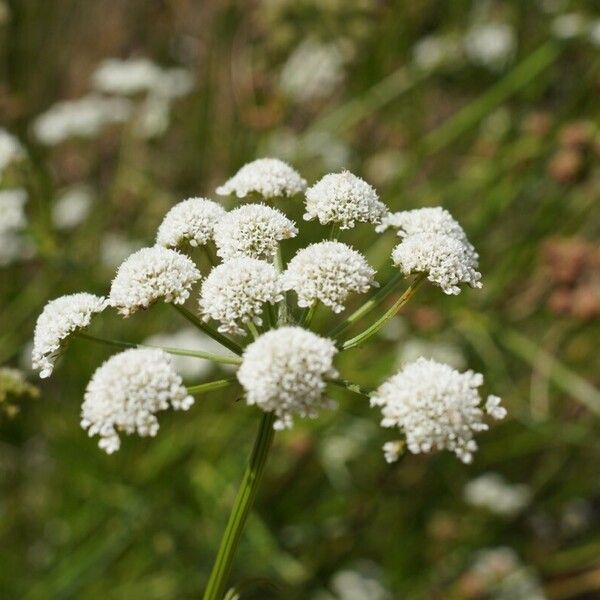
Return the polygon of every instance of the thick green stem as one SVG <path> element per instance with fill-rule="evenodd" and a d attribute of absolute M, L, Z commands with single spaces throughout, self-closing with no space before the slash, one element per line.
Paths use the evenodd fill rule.
<path fill-rule="evenodd" d="M 200 384 L 193 386 L 188 386 L 187 389 L 188 393 L 193 394 L 198 394 L 225 388 L 233 384 L 236 379 L 234 376 L 233 377 Z"/>
<path fill-rule="evenodd" d="M 107 345 L 124 348 L 156 348 L 161 349 L 170 354 L 177 355 L 194 357 L 209 360 L 217 363 L 237 365 L 241 364 L 241 359 L 236 356 L 225 356 L 204 351 L 183 349 L 153 345 L 132 343 L 123 341 L 104 338 L 84 333 L 79 331 L 75 336 L 88 340 Z"/>
<path fill-rule="evenodd" d="M 287 293 L 284 292 L 282 301 L 279 302 L 278 307 L 278 325 L 284 325 L 287 323 L 288 313 L 287 297 Z M 282 253 L 281 254 L 281 249 L 278 245 L 274 261 L 275 267 L 279 273 L 282 273 L 284 269 Z"/>
<path fill-rule="evenodd" d="M 241 355 L 243 352 L 243 348 L 235 342 L 217 331 L 213 329 L 191 312 L 181 305 L 170 303 L 174 308 L 187 319 L 198 328 L 224 346 L 236 354 Z"/>
<path fill-rule="evenodd" d="M 318 300 L 315 300 L 303 313 L 300 320 L 300 325 L 308 329 L 315 315 L 317 308 L 318 304 Z"/>
<path fill-rule="evenodd" d="M 271 413 L 265 413 L 262 417 L 252 452 L 221 542 L 220 547 L 203 596 L 203 600 L 222 600 L 233 561 L 246 520 L 253 505 L 262 476 L 274 435 L 273 424 L 275 416 Z"/>
<path fill-rule="evenodd" d="M 363 343 L 378 332 L 391 318 L 395 316 L 398 312 L 410 299 L 424 279 L 425 275 L 421 274 L 402 295 L 387 312 L 368 328 L 356 336 L 346 341 L 341 344 L 341 349 L 346 350 L 357 347 Z"/>
<path fill-rule="evenodd" d="M 360 319 L 365 316 L 375 308 L 390 294 L 394 291 L 399 283 L 404 279 L 404 275 L 398 270 L 385 285 L 378 290 L 372 297 L 359 308 L 329 332 L 328 337 L 336 337 Z"/>

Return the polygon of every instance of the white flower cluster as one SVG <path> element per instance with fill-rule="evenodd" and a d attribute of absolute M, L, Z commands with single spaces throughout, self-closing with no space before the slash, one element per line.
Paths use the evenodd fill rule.
<path fill-rule="evenodd" d="M 301 177 L 298 172 L 286 163 L 278 159 L 270 158 L 261 158 L 245 165 L 231 178 L 223 185 L 216 189 L 216 194 L 225 196 L 233 194 L 239 198 L 244 198 L 253 194 L 258 194 L 265 199 L 284 198 L 290 197 L 302 192 L 306 189 L 306 180 Z"/>
<path fill-rule="evenodd" d="M 362 179 L 347 171 L 340 173 L 326 175 L 311 187 L 306 190 L 306 212 L 304 216 L 305 221 L 317 218 L 321 224 L 331 223 L 339 225 L 340 229 L 349 229 L 354 227 L 357 222 L 379 224 L 387 212 L 385 205 L 381 202 L 375 189 Z"/>
<path fill-rule="evenodd" d="M 40 370 L 40 377 L 45 378 L 51 375 L 54 367 L 54 363 L 60 351 L 61 347 L 72 334 L 88 326 L 94 314 L 102 312 L 107 305 L 107 299 L 88 293 L 78 293 L 60 297 L 47 303 L 37 320 L 34 333 L 32 356 L 32 365 L 34 369 Z"/>
<path fill-rule="evenodd" d="M 94 137 L 99 134 L 103 127 L 124 122 L 130 117 L 132 107 L 127 100 L 119 98 L 107 98 L 95 95 L 88 95 L 76 100 L 59 102 L 35 119 L 33 126 L 33 132 L 38 141 L 47 145 L 56 145 L 72 137 L 89 138 Z"/>
<path fill-rule="evenodd" d="M 504 68 L 512 59 L 516 50 L 516 38 L 513 28 L 506 23 L 498 22 L 475 24 L 466 34 L 464 43 L 466 56 L 475 64 L 480 65 L 493 71 L 498 71 Z"/>
<path fill-rule="evenodd" d="M 52 207 L 52 220 L 56 228 L 64 230 L 72 229 L 84 221 L 92 208 L 93 200 L 92 192 L 90 188 L 84 185 L 75 185 L 66 189 L 56 200 Z"/>
<path fill-rule="evenodd" d="M 503 477 L 496 473 L 486 473 L 469 482 L 464 489 L 464 497 L 466 502 L 472 506 L 484 508 L 496 514 L 507 516 L 515 515 L 525 508 L 531 498 L 531 489 L 526 484 L 510 484 Z"/>
<path fill-rule="evenodd" d="M 0 234 L 21 229 L 26 226 L 27 222 L 25 211 L 25 205 L 27 201 L 27 194 L 25 190 L 18 188 L 13 189 L 8 189 L 0 190 Z"/>
<path fill-rule="evenodd" d="M 195 401 L 188 395 L 180 377 L 174 369 L 170 356 L 160 349 L 131 349 L 113 356 L 96 370 L 86 389 L 81 411 L 81 426 L 88 431 L 89 436 L 100 435 L 99 447 L 110 454 L 119 449 L 120 445 L 119 431 L 129 434 L 136 433 L 141 436 L 155 436 L 159 428 L 156 413 L 169 408 L 187 410 Z"/>
<path fill-rule="evenodd" d="M 158 245 L 171 248 L 181 247 L 186 242 L 193 247 L 205 245 L 213 238 L 215 225 L 226 213 L 225 209 L 215 202 L 204 198 L 191 198 L 177 204 L 171 208 L 164 218 L 158 229 L 156 241 Z"/>
<path fill-rule="evenodd" d="M 489 429 L 483 421 L 483 412 L 480 406 L 481 398 L 477 390 L 483 383 L 483 375 L 470 371 L 460 373 L 447 365 L 426 359 L 420 358 L 403 369 L 379 387 L 371 398 L 371 406 L 381 406 L 383 418 L 380 424 L 384 427 L 397 427 L 404 433 L 409 451 L 413 453 L 427 453 L 435 449 L 446 449 L 454 452 L 459 459 L 466 463 L 471 462 L 473 453 L 478 449 L 473 434 Z M 494 418 L 501 418 L 506 412 L 501 410 L 498 397 L 490 396 L 489 410 Z M 398 458 L 397 453 L 387 445 L 386 459 L 390 462 Z"/>
<path fill-rule="evenodd" d="M 200 279 L 201 273 L 188 257 L 176 251 L 158 246 L 144 248 L 134 253 L 121 264 L 112 283 L 109 296 L 110 305 L 117 309 L 120 314 L 127 317 L 139 310 L 147 308 L 161 297 L 166 302 L 177 304 L 183 304 L 189 296 L 192 285 Z"/>
<path fill-rule="evenodd" d="M 245 333 L 242 325 L 251 322 L 262 326 L 261 314 L 265 303 L 273 304 L 283 299 L 280 276 L 271 263 L 248 257 L 239 257 L 228 260 L 214 268 L 203 283 L 199 301 L 200 311 L 206 321 L 213 319 L 220 323 L 218 331 L 241 335 Z"/>
<path fill-rule="evenodd" d="M 25 155 L 25 151 L 20 141 L 13 135 L 4 129 L 0 128 L 0 176 L 6 168 L 12 163 L 22 159 Z"/>
<path fill-rule="evenodd" d="M 290 428 L 293 423 L 293 416 L 316 418 L 320 409 L 333 407 L 333 403 L 323 397 L 327 378 L 334 378 L 338 375 L 332 363 L 337 350 L 333 341 L 326 339 L 299 327 L 287 326 L 265 333 L 245 349 L 242 363 L 237 373 L 238 380 L 246 391 L 246 400 L 249 405 L 256 405 L 265 412 L 273 411 L 278 418 L 274 425 L 276 429 Z"/>
<path fill-rule="evenodd" d="M 455 36 L 451 34 L 443 34 L 441 35 L 428 35 L 418 40 L 415 44 L 412 51 L 414 65 L 419 69 L 426 72 L 433 71 L 441 67 L 456 64 L 460 58 L 461 54 L 461 49 L 460 40 Z"/>
<path fill-rule="evenodd" d="M 294 290 L 298 296 L 298 305 L 302 307 L 311 306 L 314 301 L 320 301 L 337 313 L 344 310 L 344 303 L 350 293 L 366 293 L 371 287 L 377 285 L 374 279 L 375 272 L 360 253 L 346 244 L 336 241 L 326 241 L 313 244 L 299 251 L 289 263 L 283 275 L 283 285 L 286 290 Z"/>
<path fill-rule="evenodd" d="M 295 237 L 298 232 L 295 224 L 280 211 L 262 204 L 247 204 L 227 213 L 215 226 L 214 235 L 218 255 L 225 260 L 243 256 L 271 260 L 276 255 L 279 241 Z"/>

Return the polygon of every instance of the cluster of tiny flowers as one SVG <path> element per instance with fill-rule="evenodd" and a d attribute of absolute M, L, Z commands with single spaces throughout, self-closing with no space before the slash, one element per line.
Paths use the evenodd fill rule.
<path fill-rule="evenodd" d="M 156 241 L 158 245 L 170 248 L 182 247 L 186 242 L 193 247 L 206 245 L 213 237 L 215 224 L 226 214 L 225 208 L 215 202 L 204 198 L 191 198 L 177 204 L 167 213 L 158 229 Z"/>
<path fill-rule="evenodd" d="M 360 253 L 346 244 L 335 241 L 327 241 L 313 244 L 299 251 L 289 263 L 283 275 L 283 285 L 286 290 L 294 290 L 298 296 L 298 306 L 308 307 L 318 300 L 337 313 L 344 311 L 344 303 L 350 293 L 366 293 L 371 287 L 377 285 L 374 279 L 375 272 Z"/>
<path fill-rule="evenodd" d="M 420 358 L 403 369 L 379 387 L 371 398 L 372 406 L 381 406 L 383 418 L 380 424 L 384 427 L 397 427 L 404 433 L 409 451 L 413 453 L 427 453 L 434 449 L 446 449 L 454 452 L 459 459 L 466 463 L 471 462 L 473 454 L 478 448 L 473 434 L 489 429 L 483 421 L 483 412 L 480 406 L 481 398 L 477 390 L 483 383 L 483 375 L 469 371 L 461 373 L 447 365 L 431 360 Z M 498 397 L 493 397 L 486 409 L 495 418 L 501 418 L 506 412 L 500 410 Z M 397 454 L 388 444 L 386 456 L 389 463 L 397 458 Z"/>
<path fill-rule="evenodd" d="M 270 158 L 261 158 L 245 165 L 231 178 L 223 185 L 216 189 L 217 195 L 234 195 L 241 199 L 256 193 L 266 199 L 271 199 L 285 197 L 290 197 L 302 192 L 306 189 L 307 182 L 288 164 L 278 159 Z"/>
<path fill-rule="evenodd" d="M 34 334 L 32 356 L 32 365 L 34 369 L 40 370 L 40 377 L 45 378 L 50 376 L 53 370 L 55 361 L 62 345 L 75 332 L 87 327 L 90 323 L 93 315 L 103 311 L 107 305 L 107 299 L 88 293 L 79 293 L 60 297 L 47 303 L 36 324 Z"/>
<path fill-rule="evenodd" d="M 473 506 L 484 508 L 494 513 L 506 516 L 516 515 L 527 505 L 531 498 L 531 489 L 525 484 L 510 484 L 503 477 L 496 473 L 486 473 L 466 484 L 464 491 L 465 502 Z"/>
<path fill-rule="evenodd" d="M 385 205 L 381 202 L 375 189 L 364 180 L 347 171 L 340 173 L 326 175 L 311 187 L 306 190 L 306 212 L 304 216 L 305 221 L 317 218 L 321 224 L 331 223 L 337 225 L 342 229 L 349 229 L 354 227 L 357 222 L 379 224 L 388 211 Z"/>
<path fill-rule="evenodd" d="M 316 418 L 320 409 L 334 407 L 333 403 L 323 397 L 326 384 L 325 378 L 334 378 L 339 375 L 333 366 L 333 359 L 337 351 L 334 342 L 299 327 L 287 326 L 265 333 L 245 349 L 242 363 L 236 375 L 246 393 L 246 400 L 249 405 L 256 405 L 265 412 L 274 412 L 278 418 L 273 427 L 277 429 L 292 427 L 294 414 L 301 417 Z"/>
<path fill-rule="evenodd" d="M 117 309 L 120 314 L 127 317 L 139 310 L 147 308 L 157 300 L 162 299 L 166 302 L 177 304 L 183 304 L 189 296 L 192 285 L 201 278 L 201 274 L 193 262 L 186 256 L 174 250 L 164 248 L 160 246 L 156 246 L 149 248 L 144 248 L 134 253 L 121 264 L 112 283 L 109 296 L 110 305 Z"/>
<path fill-rule="evenodd" d="M 218 255 L 224 260 L 243 256 L 271 260 L 276 254 L 279 242 L 285 239 L 296 237 L 298 231 L 296 225 L 280 211 L 263 204 L 247 204 L 227 213 L 215 226 L 214 237 Z"/>
<path fill-rule="evenodd" d="M 170 356 L 160 349 L 131 349 L 113 356 L 96 370 L 86 389 L 81 411 L 81 427 L 87 429 L 89 436 L 100 435 L 99 447 L 110 454 L 119 449 L 120 445 L 119 431 L 129 434 L 137 433 L 141 436 L 155 436 L 159 428 L 156 413 L 169 408 L 187 410 L 195 401 L 188 395 L 180 377 L 174 370 Z"/>
<path fill-rule="evenodd" d="M 6 130 L 0 128 L 0 175 L 12 163 L 22 159 L 25 155 L 24 149 L 20 141 Z"/>
<path fill-rule="evenodd" d="M 498 22 L 493 22 L 474 25 L 465 35 L 464 45 L 467 58 L 475 64 L 480 65 L 494 71 L 502 70 L 511 60 L 516 52 L 516 38 L 512 27 L 506 23 Z"/>
<path fill-rule="evenodd" d="M 93 202 L 93 197 L 90 188 L 80 184 L 71 186 L 65 190 L 56 200 L 52 206 L 52 221 L 57 229 L 66 230 L 73 229 L 85 220 L 91 210 Z"/>
<path fill-rule="evenodd" d="M 262 326 L 261 314 L 265 303 L 273 304 L 283 299 L 280 276 L 271 263 L 249 257 L 239 257 L 228 260 L 214 268 L 203 283 L 199 301 L 200 311 L 206 321 L 213 319 L 220 323 L 218 330 L 222 332 L 244 335 L 242 325 L 251 322 Z"/>
<path fill-rule="evenodd" d="M 27 218 L 25 212 L 25 207 L 27 200 L 27 194 L 25 190 L 18 188 L 10 189 L 0 190 L 0 233 L 17 230 L 23 228 L 27 223 Z"/>

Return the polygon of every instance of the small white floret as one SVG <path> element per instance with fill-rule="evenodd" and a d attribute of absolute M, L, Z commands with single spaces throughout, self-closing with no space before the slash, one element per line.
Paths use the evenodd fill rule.
<path fill-rule="evenodd" d="M 317 218 L 321 224 L 331 223 L 339 225 L 340 229 L 349 229 L 354 227 L 356 222 L 379 224 L 387 212 L 385 205 L 381 202 L 375 189 L 364 180 L 347 171 L 340 173 L 326 175 L 314 185 L 306 190 L 306 211 L 304 215 L 304 220 L 311 220 Z"/>
<path fill-rule="evenodd" d="M 205 245 L 213 238 L 215 224 L 227 213 L 222 206 L 210 200 L 203 198 L 191 198 L 177 204 L 170 209 L 163 220 L 157 232 L 157 245 L 172 248 L 180 247 L 187 243 L 193 247 Z"/>
<path fill-rule="evenodd" d="M 188 257 L 176 251 L 158 246 L 144 248 L 134 253 L 121 264 L 113 281 L 109 296 L 110 304 L 117 309 L 119 313 L 126 317 L 141 309 L 147 308 L 154 302 L 162 298 L 167 303 L 183 304 L 189 296 L 191 287 L 201 276 L 200 272 Z"/>
<path fill-rule="evenodd" d="M 377 285 L 374 279 L 375 272 L 367 262 L 363 255 L 346 244 L 335 241 L 327 241 L 313 244 L 299 251 L 289 263 L 283 277 L 285 290 L 294 290 L 298 296 L 298 305 L 302 307 L 311 306 L 314 301 L 320 301 L 337 313 L 344 310 L 344 303 L 350 293 L 366 293 L 371 287 Z"/>
<path fill-rule="evenodd" d="M 486 473 L 468 482 L 464 489 L 464 497 L 466 502 L 473 506 L 487 509 L 493 513 L 508 516 L 518 514 L 529 502 L 531 498 L 531 489 L 525 484 L 512 484 L 508 482 L 500 475 L 496 473 Z"/>
<path fill-rule="evenodd" d="M 247 204 L 229 212 L 215 226 L 214 238 L 219 256 L 224 259 L 246 256 L 261 259 L 272 260 L 277 251 L 279 242 L 282 240 L 295 237 L 298 232 L 296 225 L 280 211 L 262 204 Z"/>
<path fill-rule="evenodd" d="M 383 418 L 380 424 L 384 427 L 397 427 L 404 433 L 409 451 L 413 453 L 428 453 L 435 449 L 439 450 L 446 449 L 455 453 L 458 458 L 466 463 L 471 462 L 474 453 L 478 447 L 473 434 L 488 429 L 488 425 L 483 422 L 484 414 L 478 389 L 483 383 L 483 376 L 470 370 L 462 373 L 445 364 L 423 358 L 419 358 L 382 384 L 371 397 L 371 406 L 381 406 Z M 393 448 L 386 446 L 385 451 L 388 462 L 394 456 Z M 493 418 L 500 418 L 496 412 Z"/>
<path fill-rule="evenodd" d="M 258 194 L 265 199 L 286 198 L 302 192 L 306 189 L 306 181 L 288 164 L 278 159 L 270 158 L 262 158 L 246 164 L 230 179 L 223 185 L 216 189 L 216 193 L 220 195 L 234 195 L 241 199 L 253 194 Z"/>
<path fill-rule="evenodd" d="M 333 359 L 337 351 L 334 342 L 299 327 L 283 327 L 265 333 L 245 349 L 242 364 L 237 372 L 237 376 L 246 393 L 246 400 L 249 405 L 256 405 L 265 412 L 274 412 L 278 419 L 274 425 L 276 429 L 290 428 L 293 423 L 293 416 L 316 418 L 321 409 L 333 407 L 333 403 L 324 397 L 327 378 L 334 378 L 338 375 L 333 365 Z"/>
<path fill-rule="evenodd" d="M 0 174 L 12 163 L 22 159 L 25 155 L 25 150 L 20 141 L 13 135 L 4 129 L 0 128 Z"/>
<path fill-rule="evenodd" d="M 88 293 L 78 293 L 60 297 L 47 303 L 37 320 L 34 333 L 32 356 L 32 367 L 40 371 L 40 377 L 45 378 L 50 376 L 53 370 L 55 361 L 68 338 L 76 332 L 87 327 L 90 323 L 93 315 L 103 311 L 107 305 L 107 299 Z"/>
<path fill-rule="evenodd" d="M 214 268 L 203 283 L 199 301 L 200 311 L 206 321 L 213 319 L 221 323 L 217 329 L 221 332 L 244 335 L 243 325 L 250 322 L 260 326 L 262 322 L 261 315 L 265 303 L 273 304 L 283 299 L 280 276 L 273 265 L 264 261 L 248 257 L 241 257 L 228 260 Z"/>
<path fill-rule="evenodd" d="M 130 434 L 136 433 L 141 436 L 155 436 L 160 426 L 155 414 L 171 407 L 175 409 L 188 410 L 195 400 L 188 394 L 173 366 L 171 356 L 159 349 L 131 349 L 113 356 L 96 370 L 86 389 L 81 411 L 81 426 L 88 431 L 89 436 L 96 435 L 100 436 L 99 447 L 110 454 L 119 449 L 120 445 L 119 432 Z"/>
<path fill-rule="evenodd" d="M 27 219 L 25 211 L 25 207 L 27 200 L 27 193 L 24 189 L 18 188 L 8 189 L 0 190 L 0 233 L 13 232 L 21 229 L 25 227 L 27 223 Z"/>
<path fill-rule="evenodd" d="M 481 275 L 477 270 L 477 261 L 464 243 L 448 235 L 428 233 L 420 233 L 404 238 L 402 242 L 395 247 L 392 253 L 392 259 L 395 265 L 406 275 L 417 273 L 426 273 L 429 281 L 439 286 L 447 294 L 459 294 L 461 290 L 459 285 L 465 283 L 474 288 L 481 288 Z"/>

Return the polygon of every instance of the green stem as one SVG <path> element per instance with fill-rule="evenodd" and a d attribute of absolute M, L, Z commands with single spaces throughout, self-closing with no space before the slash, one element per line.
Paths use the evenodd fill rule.
<path fill-rule="evenodd" d="M 188 393 L 193 394 L 198 394 L 216 390 L 224 388 L 229 386 L 233 384 L 235 380 L 235 377 L 209 382 L 187 387 Z"/>
<path fill-rule="evenodd" d="M 249 321 L 246 325 L 248 330 L 252 336 L 255 341 L 260 335 L 255 324 L 251 321 Z"/>
<path fill-rule="evenodd" d="M 153 345 L 132 343 L 119 340 L 115 340 L 96 336 L 82 332 L 78 332 L 75 336 L 88 340 L 107 345 L 124 348 L 158 348 L 170 354 L 177 355 L 194 357 L 202 359 L 210 360 L 217 363 L 237 365 L 241 364 L 241 359 L 236 356 L 225 356 L 203 351 L 198 351 Z"/>
<path fill-rule="evenodd" d="M 244 349 L 235 342 L 222 334 L 213 329 L 191 312 L 181 305 L 171 303 L 171 306 L 198 328 L 224 346 L 236 354 L 241 355 Z"/>
<path fill-rule="evenodd" d="M 369 400 L 371 392 L 362 388 L 358 385 L 342 379 L 337 379 L 328 381 L 328 383 L 335 386 L 351 392 L 365 399 Z"/>
<path fill-rule="evenodd" d="M 238 546 L 245 523 L 253 505 L 262 476 L 274 435 L 273 423 L 275 418 L 272 413 L 265 413 L 262 417 L 255 443 L 231 512 L 225 531 L 222 538 L 219 550 L 204 593 L 203 600 L 222 600 L 234 557 Z"/>
<path fill-rule="evenodd" d="M 344 342 L 341 346 L 342 351 L 357 347 L 374 335 L 408 302 L 424 279 L 426 275 L 420 274 L 410 286 L 386 313 L 368 328 L 356 336 Z"/>
<path fill-rule="evenodd" d="M 287 322 L 288 314 L 287 297 L 287 293 L 284 292 L 283 296 L 283 300 L 278 304 L 278 325 L 285 325 Z M 278 246 L 274 261 L 275 269 L 280 273 L 282 273 L 284 269 L 283 260 L 280 246 Z"/>
<path fill-rule="evenodd" d="M 329 242 L 337 239 L 338 229 L 336 224 L 335 222 L 331 224 L 330 230 L 328 238 Z"/>
<path fill-rule="evenodd" d="M 300 321 L 300 325 L 306 328 L 309 328 L 315 315 L 317 308 L 318 304 L 318 300 L 315 300 L 310 306 L 309 308 L 305 310 L 301 317 Z"/>
<path fill-rule="evenodd" d="M 353 313 L 329 332 L 328 337 L 336 337 L 357 321 L 366 315 L 379 305 L 387 296 L 395 290 L 399 282 L 404 279 L 404 275 L 398 269 L 388 282 L 375 293 L 372 297 Z"/>

